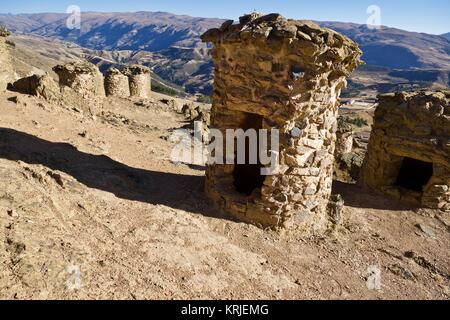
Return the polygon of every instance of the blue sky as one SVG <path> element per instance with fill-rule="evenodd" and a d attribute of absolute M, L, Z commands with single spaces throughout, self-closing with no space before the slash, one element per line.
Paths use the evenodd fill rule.
<path fill-rule="evenodd" d="M 381 10 L 381 24 L 407 30 L 439 34 L 450 32 L 450 0 L 350 0 L 320 0 L 316 1 L 306 0 L 228 0 L 224 1 L 204 0 L 136 0 L 132 1 L 116 0 L 43 0 L 39 1 L 31 0 L 15 0 L 11 1 L 1 0 L 0 12 L 5 13 L 65 12 L 68 5 L 78 5 L 84 11 L 163 11 L 200 17 L 213 17 L 237 19 L 241 14 L 255 10 L 266 13 L 278 12 L 290 18 L 312 19 L 323 21 L 334 21 L 366 23 L 368 17 L 367 10 L 368 6 L 373 5 L 379 6 Z"/>

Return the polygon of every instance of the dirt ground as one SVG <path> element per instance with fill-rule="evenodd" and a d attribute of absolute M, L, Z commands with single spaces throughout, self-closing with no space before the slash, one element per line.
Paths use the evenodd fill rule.
<path fill-rule="evenodd" d="M 173 145 L 167 137 L 172 130 L 184 126 L 183 118 L 168 107 L 156 102 L 138 106 L 127 100 L 109 99 L 102 109 L 89 114 L 50 104 L 32 97 L 20 95 L 18 104 L 6 100 L 18 94 L 0 94 L 0 298 L 5 299 L 450 299 L 450 215 L 431 210 L 408 208 L 385 197 L 368 193 L 353 185 L 335 182 L 335 190 L 345 198 L 342 226 L 324 237 L 305 237 L 293 231 L 267 231 L 236 221 L 217 212 L 203 195 L 203 171 L 199 168 L 174 164 L 169 159 Z M 371 287 L 374 269 L 380 271 L 380 288 Z"/>

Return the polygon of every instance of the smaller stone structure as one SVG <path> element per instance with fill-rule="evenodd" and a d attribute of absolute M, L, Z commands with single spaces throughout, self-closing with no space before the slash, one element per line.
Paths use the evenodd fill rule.
<path fill-rule="evenodd" d="M 145 99 L 150 97 L 151 93 L 151 70 L 147 67 L 139 65 L 129 65 L 124 68 L 122 72 L 129 78 L 129 83 L 130 93 L 131 97 L 143 98 Z"/>
<path fill-rule="evenodd" d="M 129 81 L 128 77 L 121 72 L 121 71 L 116 68 L 110 68 L 107 72 L 105 79 L 105 90 L 107 96 L 111 96 L 125 98 L 130 97 L 130 88 Z"/>
<path fill-rule="evenodd" d="M 445 91 L 388 94 L 380 96 L 368 149 L 361 174 L 360 183 L 371 188 L 396 197 L 396 198 L 426 207 L 450 211 L 450 91 Z"/>
<path fill-rule="evenodd" d="M 4 27 L 0 26 L 0 91 L 6 90 L 8 82 L 11 81 L 13 75 L 13 71 L 11 57 L 6 39 L 10 34 Z"/>
<path fill-rule="evenodd" d="M 58 65 L 53 68 L 53 71 L 58 74 L 60 87 L 67 87 L 72 89 L 84 98 L 99 97 L 105 97 L 104 81 L 102 73 L 99 71 L 98 67 L 93 64 L 86 61 L 81 61 L 77 62 L 74 62 L 63 65 Z"/>
<path fill-rule="evenodd" d="M 335 154 L 336 158 L 340 159 L 345 155 L 351 153 L 353 149 L 353 128 L 351 124 L 347 123 L 341 118 L 338 121 L 338 128 L 336 134 L 336 147 Z"/>

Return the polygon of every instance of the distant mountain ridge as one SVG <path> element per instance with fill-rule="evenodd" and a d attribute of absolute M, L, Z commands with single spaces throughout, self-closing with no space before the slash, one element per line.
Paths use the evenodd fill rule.
<path fill-rule="evenodd" d="M 211 28 L 220 26 L 224 20 L 211 18 L 200 18 L 161 12 L 109 13 L 86 12 L 82 14 L 81 30 L 70 30 L 65 26 L 69 14 L 57 13 L 27 14 L 13 15 L 0 14 L 0 23 L 5 25 L 13 31 L 18 32 L 30 33 L 74 42 L 81 46 L 91 49 L 102 50 L 127 50 L 156 52 L 174 47 L 197 48 L 205 48 L 199 37 L 202 33 Z M 409 32 L 393 28 L 383 27 L 379 30 L 371 30 L 367 26 L 350 23 L 332 22 L 317 22 L 323 26 L 331 28 L 348 36 L 360 44 L 365 54 L 363 58 L 368 64 L 391 68 L 412 69 L 450 69 L 450 43 L 440 36 L 421 33 Z"/>
<path fill-rule="evenodd" d="M 441 36 L 449 40 L 450 42 L 450 32 L 442 35 Z"/>
<path fill-rule="evenodd" d="M 41 36 L 54 37 L 67 41 L 71 41 L 87 48 L 101 50 L 142 50 L 154 52 L 176 46 L 193 48 L 204 47 L 199 37 L 202 33 L 211 28 L 220 25 L 224 20 L 218 19 L 198 18 L 161 12 L 111 13 L 82 12 L 81 29 L 68 29 L 66 25 L 68 14 L 54 13 L 7 15 L 0 14 L 0 23 L 6 25 L 10 31 L 36 34 Z"/>

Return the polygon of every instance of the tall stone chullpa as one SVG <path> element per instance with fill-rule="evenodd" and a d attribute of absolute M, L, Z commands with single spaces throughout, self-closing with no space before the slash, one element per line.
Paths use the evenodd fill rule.
<path fill-rule="evenodd" d="M 4 27 L 0 26 L 0 91 L 6 90 L 8 84 L 12 79 L 13 75 L 13 71 L 11 57 L 6 39 L 10 34 Z"/>
<path fill-rule="evenodd" d="M 119 70 L 115 68 L 110 68 L 107 72 L 105 79 L 105 90 L 107 96 L 111 96 L 125 98 L 130 97 L 130 88 L 129 81 L 128 77 Z"/>
<path fill-rule="evenodd" d="M 330 222 L 327 212 L 327 207 L 331 193 L 336 133 L 337 114 L 341 89 L 346 85 L 346 78 L 360 63 L 361 51 L 353 41 L 329 29 L 323 28 L 311 22 L 287 20 L 278 14 L 262 15 L 255 13 L 241 17 L 238 25 L 228 20 L 220 28 L 207 31 L 202 37 L 203 41 L 213 43 L 212 55 L 215 67 L 215 78 L 213 94 L 212 128 L 220 130 L 226 137 L 226 129 L 278 129 L 280 134 L 279 149 L 279 165 L 273 175 L 261 176 L 262 163 L 250 164 L 247 157 L 245 164 L 238 164 L 234 155 L 234 164 L 211 164 L 207 166 L 206 190 L 210 198 L 227 212 L 240 219 L 264 227 L 278 228 L 295 226 L 309 232 L 323 232 Z"/>
<path fill-rule="evenodd" d="M 129 85 L 131 97 L 143 98 L 145 99 L 150 97 L 151 93 L 151 70 L 147 67 L 139 65 L 131 65 L 125 67 L 122 72 L 129 78 Z"/>
<path fill-rule="evenodd" d="M 374 123 L 366 157 L 363 166 L 360 179 L 361 184 L 410 203 L 425 207 L 450 211 L 450 91 L 443 91 L 427 92 L 421 92 L 388 94 L 379 96 L 379 105 L 376 110 Z"/>

